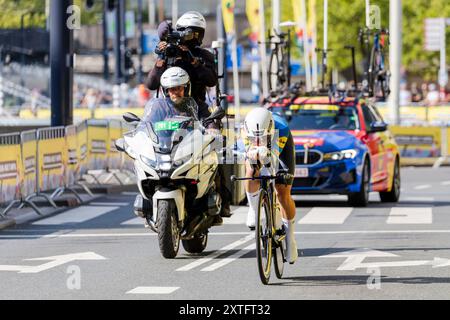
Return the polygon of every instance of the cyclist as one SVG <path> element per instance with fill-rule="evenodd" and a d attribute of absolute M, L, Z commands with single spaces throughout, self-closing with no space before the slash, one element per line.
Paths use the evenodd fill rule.
<path fill-rule="evenodd" d="M 262 165 L 271 166 L 277 171 L 281 166 L 278 160 L 281 160 L 288 169 L 289 177 L 280 177 L 275 180 L 275 187 L 281 208 L 282 220 L 286 233 L 286 258 L 289 263 L 294 263 L 298 256 L 297 247 L 294 234 L 295 222 L 295 203 L 291 196 L 291 191 L 295 169 L 295 147 L 292 135 L 286 121 L 280 116 L 272 113 L 265 108 L 257 107 L 248 113 L 245 119 L 243 131 L 246 154 L 246 177 L 249 178 L 259 176 L 261 171 Z M 255 228 L 260 191 L 260 183 L 256 180 L 246 180 L 245 185 L 246 193 L 249 205 L 249 210 L 246 224 L 251 229 Z"/>

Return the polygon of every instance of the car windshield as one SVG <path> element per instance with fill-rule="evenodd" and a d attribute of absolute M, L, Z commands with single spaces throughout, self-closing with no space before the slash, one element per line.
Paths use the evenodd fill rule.
<path fill-rule="evenodd" d="M 285 112 L 290 128 L 294 130 L 355 130 L 360 128 L 356 108 L 354 107 L 342 107 L 334 105 L 301 105 L 297 106 L 292 106 L 290 110 Z"/>

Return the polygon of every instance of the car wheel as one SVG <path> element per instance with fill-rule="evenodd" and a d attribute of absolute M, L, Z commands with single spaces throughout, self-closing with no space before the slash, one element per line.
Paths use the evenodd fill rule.
<path fill-rule="evenodd" d="M 356 207 L 363 207 L 367 206 L 369 200 L 370 182 L 370 168 L 368 162 L 369 161 L 365 161 L 363 168 L 361 186 L 360 184 L 360 189 L 359 191 L 354 193 L 350 193 L 348 196 L 348 201 L 349 205 Z"/>
<path fill-rule="evenodd" d="M 394 168 L 394 175 L 392 183 L 391 191 L 387 192 L 380 192 L 380 198 L 382 202 L 398 202 L 400 195 L 401 182 L 400 175 L 400 167 L 399 162 L 400 161 L 396 160 Z"/>

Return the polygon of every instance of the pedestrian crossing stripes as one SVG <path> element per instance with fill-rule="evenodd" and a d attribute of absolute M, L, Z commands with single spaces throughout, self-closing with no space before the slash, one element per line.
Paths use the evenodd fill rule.
<path fill-rule="evenodd" d="M 67 224 L 82 223 L 93 219 L 115 210 L 119 208 L 118 206 L 82 206 L 72 209 L 60 214 L 31 223 L 34 225 L 56 225 Z"/>
<path fill-rule="evenodd" d="M 353 208 L 339 207 L 327 207 L 323 208 L 315 207 L 310 210 L 305 216 L 298 221 L 299 224 L 342 224 L 346 220 L 353 210 Z"/>

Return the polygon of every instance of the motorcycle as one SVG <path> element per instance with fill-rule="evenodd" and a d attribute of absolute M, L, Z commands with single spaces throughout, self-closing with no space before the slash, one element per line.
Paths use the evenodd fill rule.
<path fill-rule="evenodd" d="M 126 113 L 123 117 L 126 122 L 135 126 L 135 130 L 125 133 L 123 138 L 116 141 L 117 150 L 124 152 L 134 160 L 134 165 L 140 196 L 136 198 L 135 213 L 146 220 L 149 227 L 158 234 L 159 247 L 163 258 L 175 258 L 178 252 L 180 239 L 185 250 L 189 253 L 202 253 L 207 245 L 208 231 L 221 208 L 221 199 L 215 188 L 214 180 L 219 162 L 219 155 L 215 147 L 217 137 L 207 134 L 205 128 L 211 121 L 220 120 L 225 114 L 224 110 L 219 108 L 209 117 L 201 122 L 196 118 L 198 107 L 193 99 L 189 98 L 187 105 L 190 112 L 190 116 L 180 115 L 168 117 L 162 115 L 151 122 L 144 122 L 132 113 Z"/>

